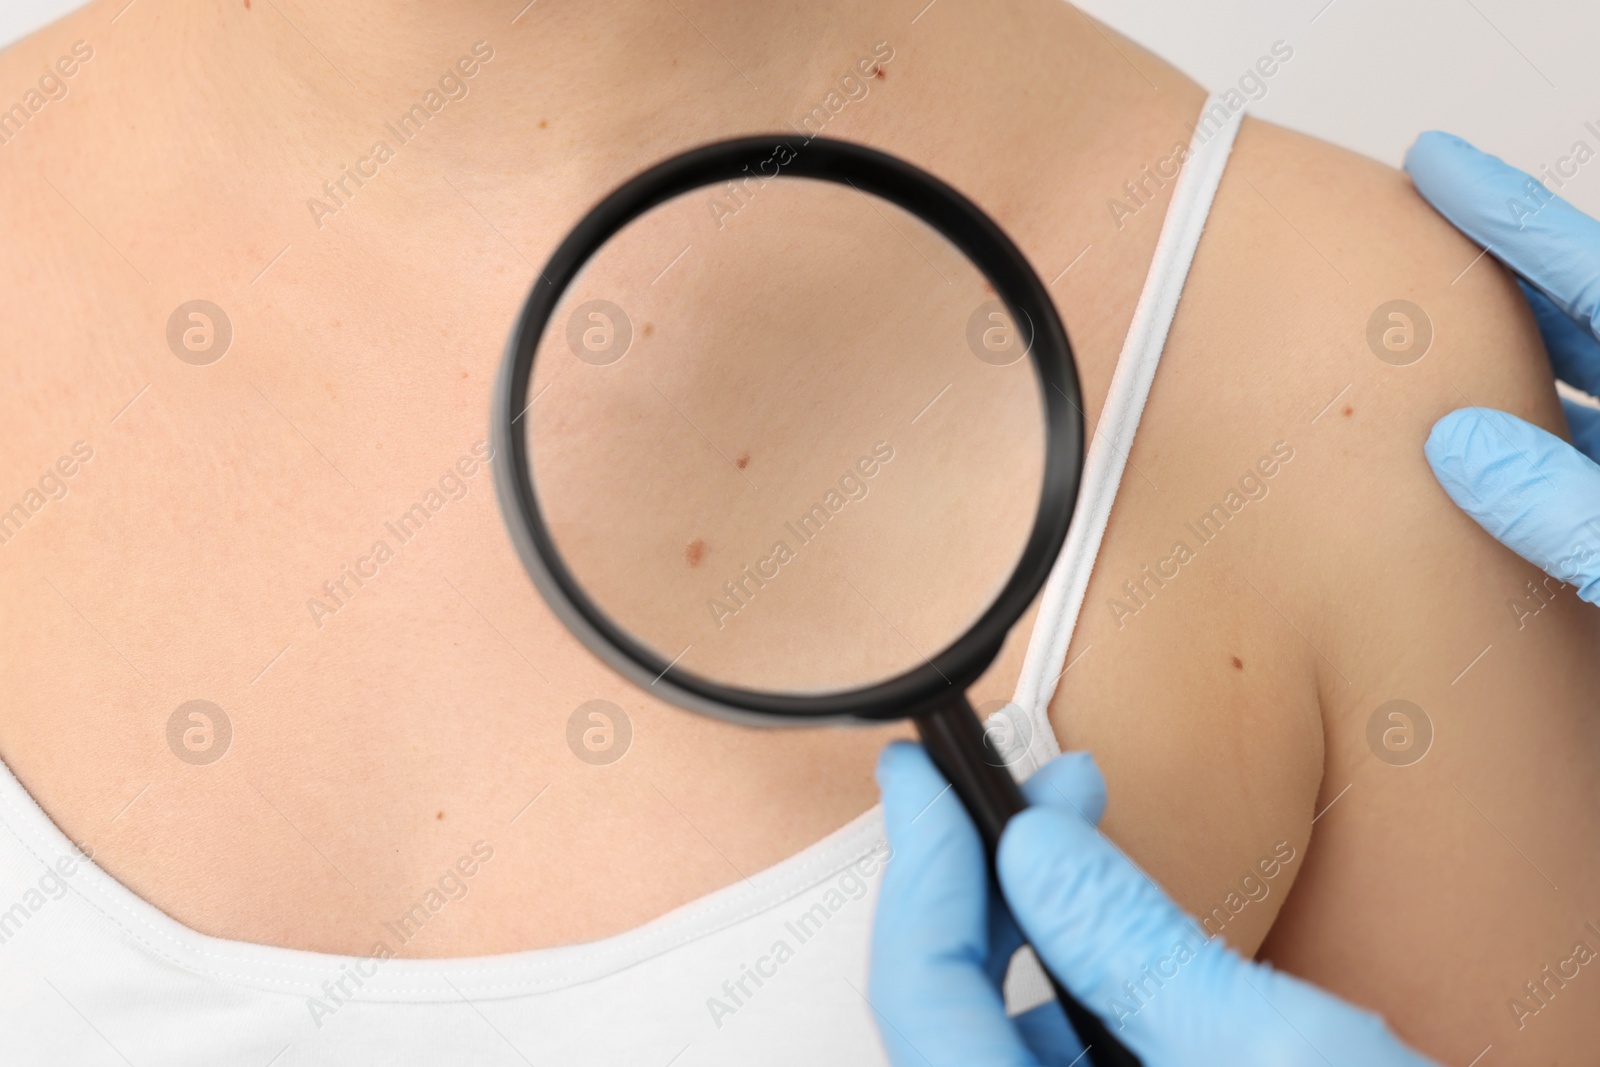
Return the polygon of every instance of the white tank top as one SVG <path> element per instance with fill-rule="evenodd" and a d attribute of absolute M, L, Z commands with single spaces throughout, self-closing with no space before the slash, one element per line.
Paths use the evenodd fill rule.
<path fill-rule="evenodd" d="M 435 1065 L 625 1064 L 635 1067 L 885 1063 L 866 997 L 870 923 L 882 868 L 891 859 L 877 807 L 786 861 L 625 933 L 592 943 L 474 958 L 418 959 L 334 956 L 207 937 L 171 919 L 84 858 L 0 764 L 0 1062 L 9 1066 L 130 1064 L 139 1067 L 303 1067 L 314 1064 Z M 1186 277 L 1242 116 L 1213 96 L 1202 113 L 1088 455 L 1075 520 L 1046 588 L 1013 702 L 1033 726 L 1027 752 L 1014 765 L 1022 778 L 1059 751 L 1047 715 L 1106 524 Z M 1017 1013 L 1049 996 L 1036 960 L 1020 952 L 1007 979 L 1007 1005 Z M 393 953 L 450 899 L 443 892 L 419 898 L 417 909 L 387 925 Z M 493 862 L 492 847 L 480 845 L 461 871 Z"/>

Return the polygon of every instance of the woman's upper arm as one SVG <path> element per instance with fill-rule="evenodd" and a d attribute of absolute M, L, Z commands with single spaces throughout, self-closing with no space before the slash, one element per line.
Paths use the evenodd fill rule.
<path fill-rule="evenodd" d="M 1566 437 L 1567 431 L 1536 325 L 1513 279 L 1427 207 L 1402 174 L 1287 135 L 1277 160 L 1264 166 L 1256 190 L 1301 245 L 1301 268 L 1324 261 L 1324 292 L 1257 283 L 1280 304 L 1261 313 L 1283 332 L 1282 419 L 1301 423 L 1300 480 L 1286 499 L 1278 535 L 1294 542 L 1261 557 L 1284 584 L 1284 608 L 1315 647 L 1326 746 L 1319 812 L 1299 881 L 1264 949 L 1273 960 L 1389 1016 L 1401 1034 L 1437 1058 L 1469 1061 L 1488 1044 L 1516 1040 L 1521 1054 L 1560 1059 L 1597 1036 L 1586 1012 L 1550 1012 L 1535 1035 L 1524 1034 L 1506 1004 L 1544 965 L 1567 955 L 1600 904 L 1600 869 L 1592 843 L 1600 838 L 1600 794 L 1593 783 L 1600 738 L 1590 711 L 1600 678 L 1595 613 L 1492 539 L 1453 506 L 1428 469 L 1422 447 L 1433 422 L 1456 407 L 1502 408 Z"/>

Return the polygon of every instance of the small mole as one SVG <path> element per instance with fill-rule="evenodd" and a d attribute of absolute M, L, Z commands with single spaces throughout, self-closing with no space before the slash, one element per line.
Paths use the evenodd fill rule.
<path fill-rule="evenodd" d="M 244 6 L 246 10 L 251 10 L 251 0 L 244 0 Z"/>
<path fill-rule="evenodd" d="M 886 78 L 886 73 L 880 66 L 874 76 L 877 80 L 882 80 Z"/>
<path fill-rule="evenodd" d="M 749 453 L 742 453 L 735 461 L 736 466 L 739 470 L 743 470 L 748 466 L 750 459 Z"/>
<path fill-rule="evenodd" d="M 700 539 L 696 539 L 687 545 L 684 553 L 686 562 L 692 567 L 698 566 L 704 558 L 706 549 L 704 541 Z"/>
<path fill-rule="evenodd" d="M 538 124 L 541 129 L 547 128 L 548 124 L 546 120 L 541 119 Z"/>
<path fill-rule="evenodd" d="M 465 371 L 461 372 L 461 379 L 468 379 L 469 373 Z"/>
<path fill-rule="evenodd" d="M 439 811 L 436 816 L 436 820 L 443 820 L 444 816 L 444 812 Z"/>
<path fill-rule="evenodd" d="M 1233 656 L 1231 659 L 1232 666 L 1237 670 L 1243 670 L 1244 666 L 1242 659 L 1237 656 Z"/>
<path fill-rule="evenodd" d="M 653 325 L 649 323 L 644 323 L 641 329 L 642 336 L 648 337 L 652 335 L 653 331 Z"/>
<path fill-rule="evenodd" d="M 1353 407 L 1347 406 L 1342 409 L 1342 415 L 1345 417 L 1349 417 L 1353 415 L 1354 411 Z"/>

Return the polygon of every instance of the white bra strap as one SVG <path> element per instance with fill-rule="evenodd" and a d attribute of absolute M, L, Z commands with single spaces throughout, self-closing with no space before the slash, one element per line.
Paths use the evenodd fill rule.
<path fill-rule="evenodd" d="M 1022 779 L 1060 752 L 1047 710 L 1064 670 L 1063 666 L 1106 526 L 1188 273 L 1244 113 L 1232 111 L 1214 95 L 1203 110 L 1169 207 L 1150 270 L 1111 382 L 1107 399 L 1088 449 L 1075 515 L 1063 548 L 1048 579 L 1013 700 L 1031 726 L 1027 757 L 1011 763 L 1015 774 Z M 1218 124 L 1218 114 L 1229 116 Z"/>

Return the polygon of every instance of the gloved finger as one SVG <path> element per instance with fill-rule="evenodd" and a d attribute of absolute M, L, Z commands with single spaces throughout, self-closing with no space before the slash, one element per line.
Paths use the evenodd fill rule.
<path fill-rule="evenodd" d="M 1295 979 L 1242 959 L 1206 933 L 1091 825 L 1066 810 L 1035 807 L 1013 818 L 1002 839 L 998 861 L 1000 881 L 1019 923 L 1054 974 L 1147 1065 L 1272 1063 L 1275 1067 L 1419 1067 L 1426 1062 L 1399 1044 L 1378 1019 Z"/>
<path fill-rule="evenodd" d="M 1059 1002 L 1052 999 L 1017 1016 L 1013 1020 L 1024 1041 L 1042 1063 L 1055 1067 L 1083 1067 L 1084 1046 L 1072 1029 Z"/>
<path fill-rule="evenodd" d="M 896 1067 L 967 1067 L 976 1063 L 1033 1067 L 1037 1062 L 1006 1015 L 1001 990 L 990 974 L 990 879 L 981 841 L 965 809 L 919 745 L 899 741 L 886 749 L 877 765 L 891 855 L 880 890 L 873 930 L 869 996 L 889 1058 Z"/>
<path fill-rule="evenodd" d="M 1573 439 L 1573 446 L 1585 455 L 1592 459 L 1600 458 L 1600 408 L 1561 397 L 1561 402 Z"/>
<path fill-rule="evenodd" d="M 1424 449 L 1437 479 L 1454 501 L 1496 539 L 1559 580 L 1576 585 L 1582 598 L 1594 604 L 1600 596 L 1600 466 L 1560 439 L 1512 415 L 1490 409 L 1468 408 L 1449 413 L 1434 425 Z"/>
<path fill-rule="evenodd" d="M 1106 784 L 1098 767 L 1088 751 L 1065 752 L 1039 768 L 1021 787 L 1029 804 L 1057 807 L 1075 812 L 1090 822 L 1098 823 L 1106 808 Z M 1025 1042 L 1045 1064 L 1072 1064 L 1078 1061 L 1084 1049 L 1058 1002 L 1053 999 L 1018 1016 L 1014 1020 Z M 992 943 L 1003 951 L 1007 960 L 1023 939 L 1007 907 L 993 909 L 1001 921 L 1003 932 L 994 933 Z"/>
<path fill-rule="evenodd" d="M 988 923 L 988 954 L 986 973 L 994 985 L 1003 990 L 1003 983 L 1008 972 L 1013 956 L 1024 944 L 1024 939 L 1009 910 L 994 892 L 994 885 L 991 880 L 984 885 L 989 892 Z"/>
<path fill-rule="evenodd" d="M 1588 394 L 1600 396 L 1600 340 L 1584 326 L 1567 314 L 1538 289 L 1519 278 L 1519 283 L 1537 320 L 1553 369 L 1559 379 Z"/>
<path fill-rule="evenodd" d="M 1103 816 L 1106 805 L 1106 783 L 1098 767 L 1088 751 L 1066 752 L 1043 766 L 1021 786 L 1029 804 L 1069 808 L 1076 811 L 1090 824 L 1097 824 Z"/>
<path fill-rule="evenodd" d="M 1083 1051 L 1083 1047 L 1058 1002 L 1052 997 L 1045 1002 L 1011 1017 L 1023 1043 L 1040 1062 L 1051 1067 L 1065 1067 L 1075 1062 Z M 997 894 L 991 894 L 988 977 L 1005 999 L 1005 983 L 1016 955 L 1024 944 L 1024 939 L 1008 908 Z M 1012 1010 L 1008 1001 L 1007 1012 Z"/>
<path fill-rule="evenodd" d="M 1405 166 L 1419 192 L 1449 221 L 1546 294 L 1558 307 L 1584 324 L 1591 334 L 1600 335 L 1600 223 L 1554 194 L 1530 176 L 1454 136 L 1436 131 L 1422 134 L 1407 153 Z"/>
<path fill-rule="evenodd" d="M 1229 1049 L 1237 1046 L 1225 1036 L 1217 1040 L 1219 1056 L 1192 1061 L 1224 1063 L 1255 1062 L 1286 1067 L 1439 1067 L 1401 1042 L 1388 1027 L 1381 1016 L 1349 1004 L 1316 987 L 1265 965 L 1246 961 L 1238 960 L 1230 993 L 1211 1003 L 1212 1018 L 1233 1022 L 1245 1036 L 1242 1045 L 1249 1050 L 1243 1057 Z"/>
<path fill-rule="evenodd" d="M 1147 1062 L 1159 1045 L 1132 1012 L 1118 1010 L 1114 1002 L 1127 998 L 1120 984 L 1144 977 L 1143 970 L 1180 957 L 1191 968 L 1208 946 L 1207 935 L 1089 823 L 1068 810 L 1038 806 L 1014 817 L 1003 834 L 997 860 L 999 880 L 1013 914 L 1048 968 L 1088 1009 L 1099 1012 L 1116 1034 Z"/>

